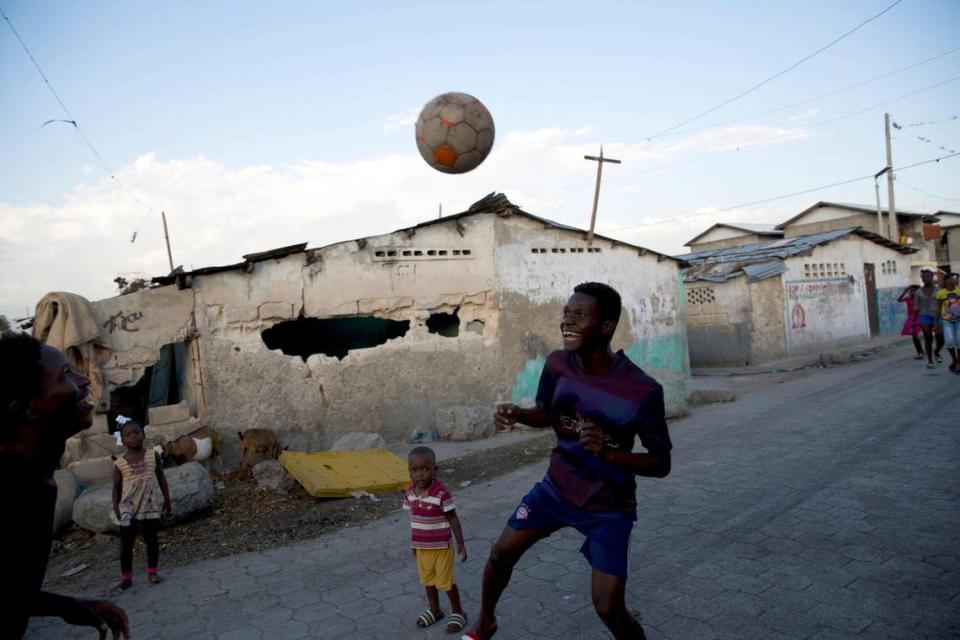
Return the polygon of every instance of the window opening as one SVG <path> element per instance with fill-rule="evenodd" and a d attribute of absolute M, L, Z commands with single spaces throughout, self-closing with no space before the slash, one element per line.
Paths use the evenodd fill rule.
<path fill-rule="evenodd" d="M 323 319 L 313 318 L 303 318 L 279 323 L 262 331 L 261 337 L 268 348 L 272 350 L 281 350 L 285 355 L 299 356 L 305 361 L 312 354 L 322 354 L 343 359 L 349 351 L 375 347 L 406 334 L 410 326 L 410 320 L 399 321 L 368 316 Z"/>

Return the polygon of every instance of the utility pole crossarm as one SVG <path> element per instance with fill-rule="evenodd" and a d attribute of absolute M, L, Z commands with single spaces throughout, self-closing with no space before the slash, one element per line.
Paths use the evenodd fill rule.
<path fill-rule="evenodd" d="M 584 158 L 588 160 L 597 162 L 597 173 L 595 193 L 591 218 L 590 226 L 587 238 L 588 245 L 592 245 L 594 233 L 602 173 L 603 162 L 617 164 L 621 164 L 620 160 L 604 157 L 603 148 L 601 144 L 599 156 L 593 156 L 585 155 Z"/>

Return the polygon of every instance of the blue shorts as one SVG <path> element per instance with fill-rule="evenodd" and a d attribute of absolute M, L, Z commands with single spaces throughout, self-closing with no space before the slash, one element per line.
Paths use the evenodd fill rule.
<path fill-rule="evenodd" d="M 636 510 L 622 511 L 589 511 L 575 506 L 555 496 L 538 482 L 523 499 L 508 521 L 507 526 L 516 530 L 531 529 L 547 530 L 551 533 L 567 526 L 573 527 L 586 537 L 580 551 L 595 570 L 621 577 L 627 577 L 630 538 L 636 517 Z"/>
<path fill-rule="evenodd" d="M 923 314 L 918 316 L 918 320 L 919 324 L 929 326 L 936 324 L 937 320 L 937 316 L 931 315 Z"/>

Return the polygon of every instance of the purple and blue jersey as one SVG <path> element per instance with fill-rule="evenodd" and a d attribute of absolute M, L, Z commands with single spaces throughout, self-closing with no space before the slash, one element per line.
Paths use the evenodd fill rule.
<path fill-rule="evenodd" d="M 549 411 L 558 423 L 576 429 L 581 422 L 592 422 L 603 429 L 605 446 L 628 452 L 633 451 L 636 436 L 647 451 L 659 455 L 668 453 L 672 447 L 664 414 L 664 403 L 662 386 L 636 366 L 622 351 L 617 352 L 615 363 L 607 374 L 593 375 L 583 372 L 572 353 L 557 350 L 549 356 L 542 372 L 536 399 L 537 405 Z M 542 485 L 549 493 L 583 509 L 597 511 L 633 511 L 636 505 L 636 484 L 632 471 L 602 461 L 581 446 L 576 436 L 558 435 L 558 442 L 551 454 L 550 464 Z"/>

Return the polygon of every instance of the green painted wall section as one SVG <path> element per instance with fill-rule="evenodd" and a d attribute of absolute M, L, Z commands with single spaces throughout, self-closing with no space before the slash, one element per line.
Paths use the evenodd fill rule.
<path fill-rule="evenodd" d="M 526 362 L 523 368 L 517 373 L 515 382 L 511 389 L 511 401 L 515 404 L 519 404 L 526 399 L 530 400 L 535 399 L 541 374 L 546 361 L 545 356 L 539 355 L 536 358 L 530 359 Z"/>

